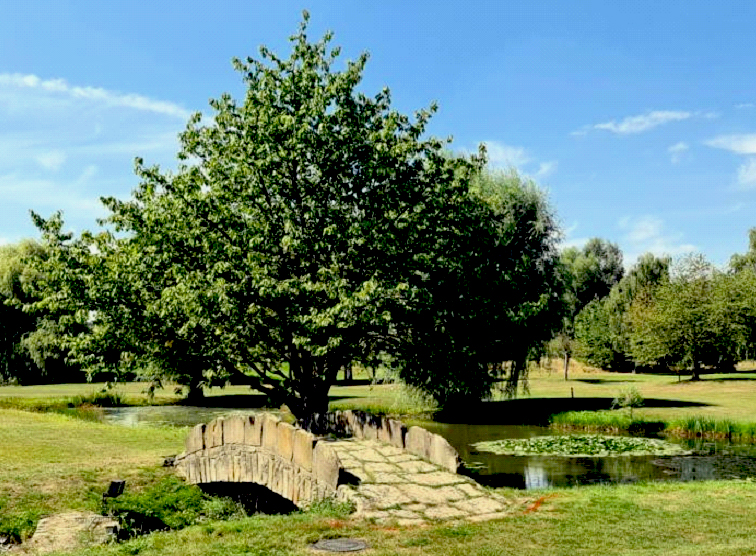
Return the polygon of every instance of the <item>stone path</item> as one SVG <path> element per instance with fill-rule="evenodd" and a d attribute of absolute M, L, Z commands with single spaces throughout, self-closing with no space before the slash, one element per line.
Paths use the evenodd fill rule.
<path fill-rule="evenodd" d="M 494 494 L 469 478 L 447 471 L 399 448 L 370 440 L 337 440 L 329 445 L 335 449 L 344 468 L 359 479 L 359 486 L 339 486 L 339 498 L 353 502 L 356 507 L 355 517 L 372 518 L 380 522 L 395 521 L 400 525 L 422 524 L 429 521 L 456 520 L 483 521 L 503 517 L 520 507 L 519 503 Z"/>

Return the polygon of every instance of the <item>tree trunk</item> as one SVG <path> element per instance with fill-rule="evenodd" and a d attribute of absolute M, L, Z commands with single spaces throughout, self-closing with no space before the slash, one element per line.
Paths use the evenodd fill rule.
<path fill-rule="evenodd" d="M 187 386 L 188 386 L 188 392 L 186 398 L 187 402 L 192 405 L 200 405 L 204 399 L 204 395 L 202 383 L 200 379 L 196 378 L 192 378 Z"/>
<path fill-rule="evenodd" d="M 569 380 L 568 372 L 569 370 L 570 354 L 568 351 L 564 351 L 564 380 L 567 381 Z"/>
<path fill-rule="evenodd" d="M 699 381 L 700 379 L 700 371 L 699 362 L 695 361 L 693 365 L 692 372 L 691 381 Z"/>

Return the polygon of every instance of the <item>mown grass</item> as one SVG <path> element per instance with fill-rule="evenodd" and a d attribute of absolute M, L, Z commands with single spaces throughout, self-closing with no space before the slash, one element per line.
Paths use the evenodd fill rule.
<path fill-rule="evenodd" d="M 257 516 L 226 522 L 212 522 L 179 531 L 153 534 L 124 543 L 78 552 L 91 556 L 123 556 L 140 555 L 182 556 L 244 554 L 273 556 L 314 555 L 311 544 L 322 538 L 346 537 L 363 539 L 370 545 L 370 555 L 443 555 L 458 556 L 541 555 L 686 556 L 752 556 L 756 548 L 756 530 L 753 526 L 753 514 L 756 509 L 756 484 L 744 480 L 718 483 L 660 484 L 586 487 L 538 493 L 535 502 L 522 506 L 510 517 L 485 523 L 439 524 L 409 528 L 307 513 L 284 516 Z"/>

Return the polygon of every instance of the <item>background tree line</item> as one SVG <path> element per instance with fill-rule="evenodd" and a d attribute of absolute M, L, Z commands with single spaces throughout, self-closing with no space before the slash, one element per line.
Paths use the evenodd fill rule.
<path fill-rule="evenodd" d="M 628 273 L 616 281 L 605 295 L 597 295 L 574 316 L 574 353 L 576 358 L 600 368 L 622 371 L 635 370 L 674 370 L 690 373 L 693 379 L 697 380 L 703 367 L 727 371 L 732 370 L 736 362 L 754 357 L 756 334 L 756 228 L 750 231 L 750 249 L 745 255 L 734 255 L 726 269 L 718 269 L 699 254 L 686 255 L 673 264 L 670 258 L 647 254 L 641 257 Z"/>

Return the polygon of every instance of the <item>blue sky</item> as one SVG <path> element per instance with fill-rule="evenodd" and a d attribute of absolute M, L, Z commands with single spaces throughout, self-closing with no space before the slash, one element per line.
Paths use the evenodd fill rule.
<path fill-rule="evenodd" d="M 127 197 L 137 182 L 132 172 L 134 156 L 171 168 L 177 148 L 176 137 L 192 111 L 208 111 L 207 100 L 226 91 L 239 97 L 244 89 L 229 60 L 256 54 L 260 44 L 288 56 L 288 37 L 296 30 L 302 9 L 310 10 L 313 39 L 332 29 L 346 59 L 367 50 L 371 54 L 362 88 L 371 94 L 388 85 L 397 108 L 408 113 L 437 101 L 440 109 L 429 127 L 432 135 L 454 137 L 454 148 L 472 150 L 485 141 L 492 166 L 514 166 L 546 188 L 565 234 L 564 245 L 578 245 L 595 235 L 619 243 L 629 264 L 643 251 L 678 255 L 695 249 L 720 265 L 747 246 L 747 229 L 756 226 L 756 72 L 752 70 L 756 54 L 756 2 L 673 2 L 391 1 L 372 2 L 274 1 L 88 1 L 0 1 L 0 244 L 37 234 L 29 219 L 29 209 L 48 215 L 60 208 L 72 230 L 91 229 L 104 213 L 97 199 L 104 194 Z"/>

